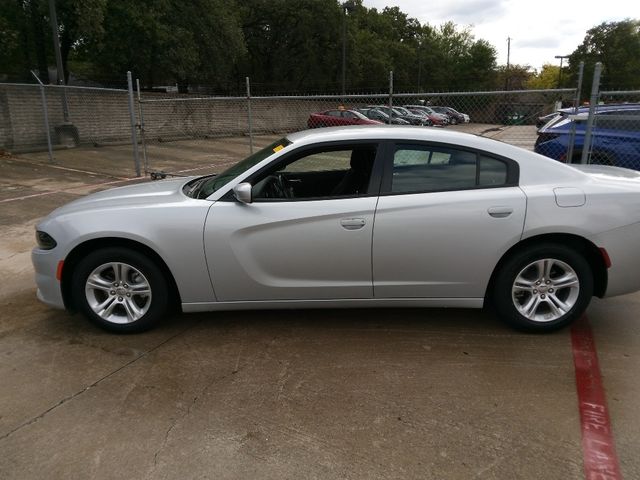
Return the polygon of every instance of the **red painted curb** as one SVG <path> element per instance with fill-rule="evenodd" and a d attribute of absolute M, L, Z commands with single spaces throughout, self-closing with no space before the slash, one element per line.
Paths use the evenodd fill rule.
<path fill-rule="evenodd" d="M 571 337 L 582 434 L 582 443 L 585 475 L 587 480 L 622 480 L 618 458 L 616 453 L 611 423 L 601 376 L 597 353 L 592 331 L 586 315 L 573 324 L 571 331 Z"/>

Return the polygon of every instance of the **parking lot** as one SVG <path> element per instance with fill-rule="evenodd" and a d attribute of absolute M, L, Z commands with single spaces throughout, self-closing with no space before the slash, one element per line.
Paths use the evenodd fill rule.
<path fill-rule="evenodd" d="M 133 177 L 130 145 L 55 151 L 57 164 L 49 165 L 46 153 L 0 157 L 0 274 L 0 392 L 0 479 L 60 478 L 366 479 L 585 479 L 580 413 L 572 346 L 580 332 L 565 330 L 549 335 L 522 334 L 505 327 L 488 311 L 397 309 L 255 311 L 175 315 L 151 332 L 120 337 L 100 331 L 78 316 L 50 309 L 36 300 L 30 256 L 36 222 L 57 206 L 94 191 L 146 180 Z M 586 320 L 593 330 L 622 478 L 640 478 L 638 399 L 640 395 L 640 331 L 637 326 L 640 294 L 602 300 L 594 298 Z M 247 154 L 247 138 L 229 138 L 149 147 L 151 168 L 185 174 L 219 171 Z M 515 127 L 490 134 L 502 140 L 514 134 L 527 148 L 531 127 Z M 600 456 L 601 479 L 608 479 L 608 460 Z M 256 145 L 267 145 L 275 136 L 258 138 Z"/>

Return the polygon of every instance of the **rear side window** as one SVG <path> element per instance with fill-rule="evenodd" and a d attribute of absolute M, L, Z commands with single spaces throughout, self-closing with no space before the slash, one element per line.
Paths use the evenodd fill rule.
<path fill-rule="evenodd" d="M 479 165 L 478 186 L 497 186 L 507 184 L 507 166 L 504 162 L 494 158 L 482 155 L 479 155 Z"/>
<path fill-rule="evenodd" d="M 392 193 L 412 193 L 471 189 L 481 187 L 497 187 L 509 184 L 509 171 L 507 163 L 500 159 L 470 151 L 444 147 L 433 147 L 418 145 L 397 145 L 394 154 L 390 189 Z"/>

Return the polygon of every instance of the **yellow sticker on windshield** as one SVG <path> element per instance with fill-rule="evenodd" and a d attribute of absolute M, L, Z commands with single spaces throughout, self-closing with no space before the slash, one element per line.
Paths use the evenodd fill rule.
<path fill-rule="evenodd" d="M 283 149 L 284 147 L 283 145 L 279 145 L 273 148 L 274 153 L 275 152 L 277 152 Z"/>

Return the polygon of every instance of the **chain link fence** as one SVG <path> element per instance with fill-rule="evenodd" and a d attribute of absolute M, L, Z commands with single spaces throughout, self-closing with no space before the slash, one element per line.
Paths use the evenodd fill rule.
<path fill-rule="evenodd" d="M 640 90 L 636 91 L 601 91 L 599 95 L 600 100 L 595 112 L 589 155 L 590 163 L 618 166 L 631 169 L 640 170 Z"/>
<path fill-rule="evenodd" d="M 560 104 L 573 101 L 575 89 L 558 90 L 538 90 L 438 93 L 416 93 L 292 96 L 251 96 L 248 89 L 247 97 L 215 97 L 211 96 L 143 93 L 140 99 L 140 108 L 144 148 L 148 171 L 153 171 L 155 158 L 159 158 L 182 145 L 186 148 L 206 150 L 212 138 L 232 137 L 247 143 L 248 153 L 252 150 L 253 139 L 257 137 L 281 135 L 309 128 L 319 128 L 335 126 L 384 123 L 396 125 L 412 125 L 428 128 L 444 128 L 492 137 L 533 150 L 536 139 L 536 124 L 540 116 L 553 112 Z"/>
<path fill-rule="evenodd" d="M 49 150 L 50 161 L 56 160 L 56 150 L 77 147 L 104 148 L 104 155 L 109 156 L 108 147 L 115 145 L 131 146 L 127 158 L 133 158 L 134 171 L 161 177 L 195 161 L 203 165 L 236 162 L 239 150 L 247 153 L 279 136 L 304 129 L 357 124 L 383 123 L 453 130 L 490 137 L 534 151 L 563 162 L 608 164 L 640 170 L 640 91 L 596 92 L 591 108 L 579 106 L 578 89 L 466 92 L 417 92 L 395 93 L 363 94 L 252 96 L 247 78 L 245 96 L 223 97 L 194 92 L 190 93 L 143 91 L 130 80 L 128 89 L 116 89 L 23 84 L 0 84 L 0 150 L 15 153 Z"/>
<path fill-rule="evenodd" d="M 118 144 L 131 144 L 130 121 L 126 90 L 85 87 L 67 87 L 52 85 L 10 84 L 0 84 L 0 149 L 14 153 L 20 153 L 49 150 L 51 162 L 55 157 L 55 150 L 84 146 L 100 146 Z"/>
<path fill-rule="evenodd" d="M 603 91 L 598 94 L 595 104 L 564 109 L 549 116 L 537 132 L 537 138 L 534 150 L 541 154 L 566 163 L 583 163 L 614 166 L 640 170 L 640 91 Z"/>

